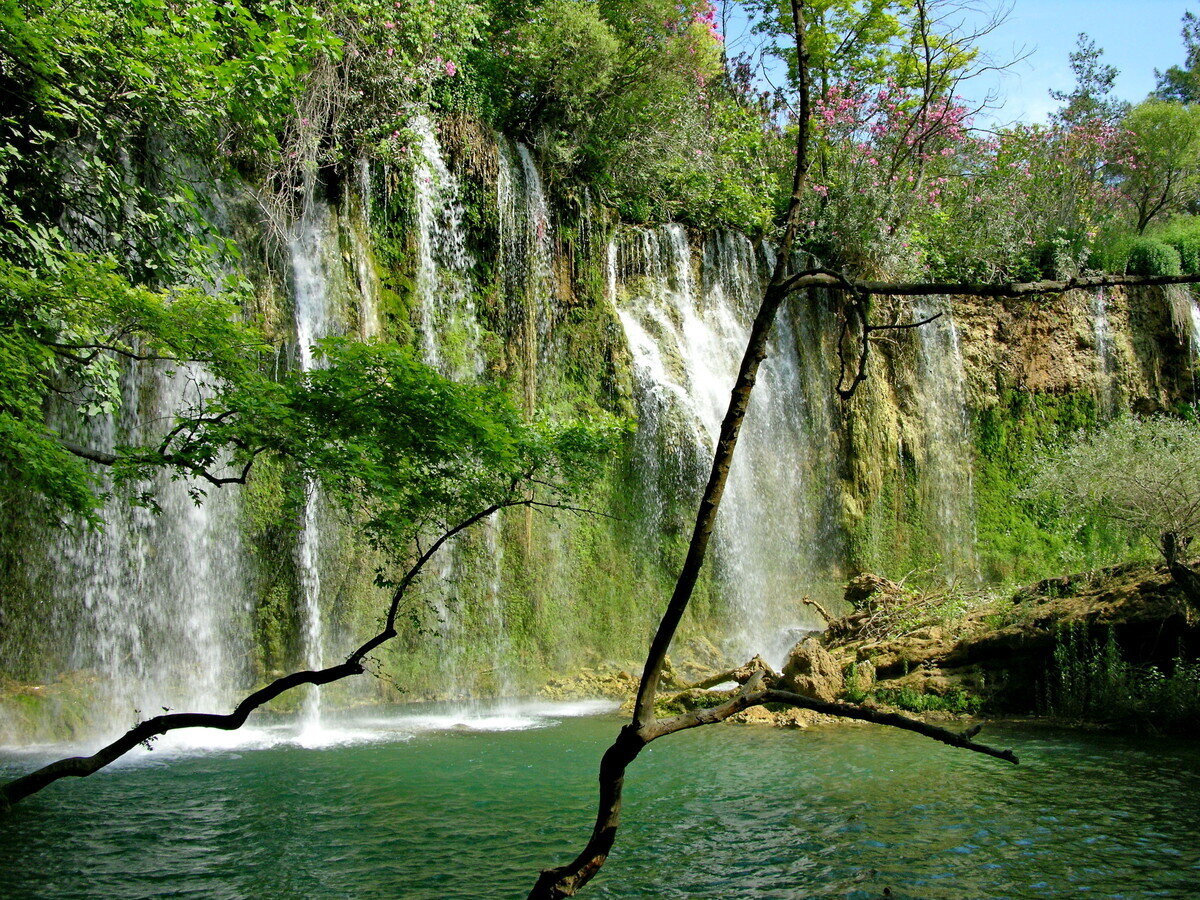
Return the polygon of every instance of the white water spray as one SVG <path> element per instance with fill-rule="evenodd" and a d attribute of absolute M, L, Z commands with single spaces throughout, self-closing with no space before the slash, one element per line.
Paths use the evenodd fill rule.
<path fill-rule="evenodd" d="M 681 499 L 689 509 L 708 476 L 711 458 L 762 288 L 753 246 L 743 236 L 727 232 L 711 237 L 704 247 L 700 270 L 695 272 L 687 232 L 679 225 L 655 229 L 629 229 L 619 234 L 607 256 L 608 280 L 633 359 L 638 388 L 639 420 L 638 453 L 646 484 L 646 525 L 651 541 L 659 541 L 661 529 Z M 757 652 L 778 666 L 800 631 L 818 627 L 800 599 L 816 591 L 822 552 L 816 541 L 819 513 L 811 491 L 818 463 L 799 392 L 802 366 L 788 314 L 780 318 L 748 410 L 717 522 L 713 564 L 732 619 L 729 651 L 739 657 Z"/>
<path fill-rule="evenodd" d="M 978 576 L 973 493 L 973 454 L 962 352 L 951 304 L 943 297 L 918 302 L 913 311 L 914 321 L 920 321 L 941 313 L 939 319 L 917 328 L 919 364 L 919 398 L 924 427 L 924 455 L 920 477 L 923 495 L 923 507 L 930 519 L 933 542 L 940 550 L 942 571 L 948 577 L 966 577 L 973 580 Z"/>

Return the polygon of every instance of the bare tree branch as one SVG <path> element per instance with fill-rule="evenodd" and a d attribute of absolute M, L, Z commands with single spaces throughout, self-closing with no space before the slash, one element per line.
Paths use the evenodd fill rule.
<path fill-rule="evenodd" d="M 247 696 L 229 714 L 193 713 L 171 713 L 144 720 L 90 756 L 59 759 L 33 772 L 0 785 L 0 811 L 64 778 L 89 776 L 102 769 L 138 746 L 170 732 L 188 728 L 211 728 L 229 731 L 240 728 L 252 712 L 286 692 L 304 685 L 319 686 L 363 673 L 368 655 L 397 635 L 396 621 L 407 592 L 432 557 L 447 541 L 502 509 L 524 506 L 528 507 L 557 508 L 556 504 L 522 498 L 495 503 L 456 524 L 442 533 L 413 563 L 398 583 L 389 603 L 383 629 L 348 655 L 344 662 L 323 669 L 294 672 L 279 678 Z"/>
<path fill-rule="evenodd" d="M 816 269 L 796 273 L 785 280 L 784 289 L 789 292 L 815 288 L 850 289 L 872 295 L 901 296 L 937 296 L 946 295 L 1013 298 L 1062 293 L 1074 290 L 1089 290 L 1117 286 L 1159 286 L 1200 283 L 1200 275 L 1160 276 L 1144 276 L 1117 274 L 1105 274 L 1073 277 L 1063 280 L 1048 280 L 1020 283 L 948 282 L 891 282 L 853 279 L 847 276 Z"/>
<path fill-rule="evenodd" d="M 715 449 L 711 473 L 700 502 L 692 537 L 674 590 L 649 649 L 630 724 L 626 725 L 602 758 L 599 779 L 599 805 L 592 835 L 579 855 L 567 865 L 542 871 L 528 896 L 530 900 L 556 900 L 572 896 L 593 878 L 608 858 L 619 826 L 625 771 L 651 739 L 683 729 L 718 722 L 767 698 L 763 672 L 757 673 L 734 698 L 715 708 L 694 711 L 660 723 L 655 717 L 655 702 L 670 646 L 698 580 L 750 398 L 779 306 L 791 292 L 811 287 L 845 288 L 857 296 L 863 344 L 855 387 L 864 377 L 871 328 L 865 307 L 872 293 L 904 293 L 872 289 L 880 283 L 855 283 L 843 275 L 815 268 L 789 277 L 787 271 L 800 229 L 800 213 L 809 165 L 809 55 L 806 37 L 803 0 L 790 0 L 798 65 L 799 108 L 793 189 L 772 274 L 754 320 Z M 874 721 L 908 729 L 968 749 L 981 749 L 967 738 L 899 716 L 844 704 L 831 704 L 831 714 Z M 809 699 L 779 691 L 775 702 L 807 704 Z M 910 285 L 910 293 L 946 293 Z M 987 752 L 1007 759 L 1011 757 L 989 748 Z"/>

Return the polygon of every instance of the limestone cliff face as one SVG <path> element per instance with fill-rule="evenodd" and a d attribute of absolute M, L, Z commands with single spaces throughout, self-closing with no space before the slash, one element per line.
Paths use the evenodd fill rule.
<path fill-rule="evenodd" d="M 1076 292 L 1036 301 L 986 301 L 965 297 L 955 302 L 955 314 L 962 335 L 964 362 L 973 406 L 995 404 L 1003 387 L 1056 394 L 1091 390 L 1100 402 L 1144 412 L 1163 411 L 1192 395 L 1188 333 L 1179 333 L 1171 312 L 1186 289 L 1143 288 L 1134 290 L 1114 288 L 1092 294 Z"/>
<path fill-rule="evenodd" d="M 588 506 L 608 515 L 591 517 L 504 516 L 456 545 L 426 580 L 422 601 L 387 660 L 389 677 L 411 695 L 509 692 L 585 661 L 634 663 L 645 646 L 684 550 L 715 435 L 767 267 L 768 252 L 741 234 L 620 223 L 587 189 L 542 183 L 536 150 L 460 122 L 424 123 L 413 167 L 370 167 L 315 192 L 304 219 L 288 224 L 266 222 L 247 192 L 228 198 L 228 230 L 244 248 L 243 268 L 259 290 L 246 312 L 279 346 L 278 369 L 298 366 L 303 304 L 319 298 L 324 332 L 400 342 L 446 372 L 503 383 L 532 416 L 584 415 L 605 409 L 637 424 Z M 848 404 L 836 399 L 837 298 L 822 292 L 793 298 L 781 317 L 749 417 L 708 565 L 685 629 L 741 659 L 758 652 L 778 666 L 796 634 L 817 624 L 800 601 L 805 594 L 833 604 L 854 571 L 992 580 L 1029 580 L 1084 567 L 1089 559 L 1128 550 L 1104 534 L 1038 517 L 1015 499 L 1024 466 L 1040 448 L 1123 409 L 1158 411 L 1195 398 L 1190 295 L 1147 290 L 1019 301 L 938 298 L 879 313 L 905 321 L 942 314 L 922 329 L 882 334 L 874 345 L 869 378 Z M 280 465 L 261 467 L 230 509 L 237 540 L 223 542 L 217 531 L 179 551 L 190 559 L 217 561 L 235 545 L 239 585 L 225 592 L 201 591 L 195 603 L 221 617 L 212 638 L 214 656 L 239 660 L 202 698 L 209 707 L 310 655 L 306 617 L 319 612 L 330 658 L 377 619 L 374 554 L 334 521 L 319 522 L 320 595 L 307 602 L 300 544 L 304 487 Z M 95 612 L 132 563 L 11 526 L 0 540 L 0 558 L 15 561 L 0 578 L 0 678 L 44 683 L 86 671 L 88 685 L 139 678 L 146 689 L 120 696 L 119 714 L 152 702 L 168 671 L 127 672 L 120 641 L 162 642 L 184 623 L 168 615 L 103 622 Z M 151 526 L 118 518 L 122 544 L 144 545 Z M 97 562 L 77 579 L 57 561 L 66 555 Z M 154 606 L 143 579 L 125 592 L 137 605 Z M 146 555 L 146 572 L 170 560 L 157 551 Z M 385 682 L 372 682 L 372 692 L 397 697 Z"/>

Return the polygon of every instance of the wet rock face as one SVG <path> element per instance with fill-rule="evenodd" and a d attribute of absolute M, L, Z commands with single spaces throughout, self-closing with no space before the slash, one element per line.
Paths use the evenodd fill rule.
<path fill-rule="evenodd" d="M 790 652 L 782 674 L 781 685 L 784 689 L 823 701 L 835 701 L 843 689 L 843 679 L 841 667 L 831 654 L 814 638 L 809 637 L 797 644 Z"/>

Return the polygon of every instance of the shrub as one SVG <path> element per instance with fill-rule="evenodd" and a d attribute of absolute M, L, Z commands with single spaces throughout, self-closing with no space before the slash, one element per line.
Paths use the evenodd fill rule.
<path fill-rule="evenodd" d="M 1093 269 L 1108 273 L 1125 273 L 1129 261 L 1130 251 L 1135 237 L 1130 231 L 1111 229 L 1106 229 L 1101 231 L 1095 241 L 1088 259 L 1088 266 Z"/>
<path fill-rule="evenodd" d="M 1174 247 L 1153 238 L 1138 238 L 1131 244 L 1126 269 L 1129 274 L 1147 276 L 1177 276 L 1183 273 L 1180 254 Z"/>
<path fill-rule="evenodd" d="M 979 711 L 981 704 L 980 698 L 960 688 L 941 695 L 919 691 L 909 686 L 905 686 L 897 689 L 883 688 L 875 690 L 871 695 L 877 702 L 913 712 L 943 711 L 964 714 L 973 714 Z"/>
<path fill-rule="evenodd" d="M 1023 494 L 1028 499 L 1043 497 L 1054 500 L 1075 513 L 1108 520 L 1157 545 L 1167 562 L 1173 565 L 1177 554 L 1183 552 L 1200 532 L 1200 508 L 1194 500 L 1200 493 L 1200 426 L 1181 418 L 1157 416 L 1146 418 L 1129 417 L 1116 420 L 1093 434 L 1081 437 L 1064 451 L 1038 459 L 1029 487 Z"/>
<path fill-rule="evenodd" d="M 1200 660 L 1186 660 L 1180 652 L 1173 662 L 1169 674 L 1152 665 L 1134 665 L 1125 660 L 1111 627 L 1103 640 L 1093 640 L 1083 628 L 1068 627 L 1059 632 L 1041 699 L 1042 711 L 1048 714 L 1101 721 L 1121 721 L 1157 730 L 1194 731 L 1200 723 Z"/>
<path fill-rule="evenodd" d="M 1179 216 L 1154 233 L 1153 237 L 1174 248 L 1180 254 L 1182 271 L 1186 274 L 1200 274 L 1200 219 L 1190 216 Z"/>

